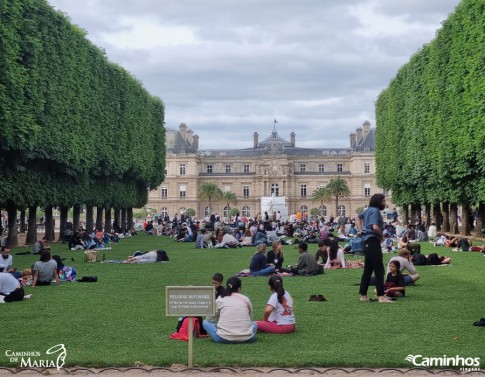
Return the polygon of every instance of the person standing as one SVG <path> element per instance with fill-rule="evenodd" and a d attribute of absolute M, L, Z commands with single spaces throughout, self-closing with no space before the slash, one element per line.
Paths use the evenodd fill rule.
<path fill-rule="evenodd" d="M 369 301 L 367 294 L 368 288 L 370 284 L 372 275 L 374 272 L 376 283 L 376 293 L 378 297 L 378 301 L 382 303 L 393 302 L 384 296 L 384 276 L 385 272 L 381 247 L 381 243 L 384 239 L 383 232 L 383 219 L 380 211 L 385 209 L 386 203 L 384 195 L 380 193 L 372 195 L 370 199 L 368 208 L 356 218 L 357 228 L 362 237 L 364 244 L 364 249 L 365 263 L 359 289 L 360 301 Z"/>

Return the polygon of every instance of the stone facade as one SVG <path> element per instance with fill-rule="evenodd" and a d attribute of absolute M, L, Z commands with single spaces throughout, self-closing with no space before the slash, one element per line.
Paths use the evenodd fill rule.
<path fill-rule="evenodd" d="M 367 120 L 356 132 L 350 134 L 350 148 L 300 148 L 296 146 L 296 135 L 292 131 L 289 141 L 279 138 L 276 127 L 269 137 L 260 142 L 258 132 L 253 133 L 253 142 L 251 147 L 246 149 L 224 149 L 198 150 L 199 138 L 182 122 L 178 130 L 166 129 L 166 179 L 157 189 L 150 192 L 147 207 L 154 213 L 168 214 L 172 218 L 175 213 L 180 214 L 188 208 L 196 209 L 196 218 L 202 218 L 208 209 L 208 203 L 198 201 L 197 196 L 200 185 L 205 182 L 214 182 L 224 191 L 235 192 L 239 204 L 233 206 L 241 210 L 242 215 L 254 217 L 261 211 L 261 196 L 285 196 L 289 214 L 320 207 L 320 203 L 311 203 L 312 192 L 320 186 L 325 186 L 333 178 L 340 176 L 347 181 L 351 194 L 349 198 L 340 198 L 338 214 L 336 212 L 335 199 L 324 204 L 324 214 L 331 216 L 339 215 L 354 216 L 357 208 L 367 206 L 370 195 L 383 191 L 377 187 L 375 180 L 375 130 Z M 226 203 L 214 202 L 211 210 L 222 216 L 227 216 Z"/>

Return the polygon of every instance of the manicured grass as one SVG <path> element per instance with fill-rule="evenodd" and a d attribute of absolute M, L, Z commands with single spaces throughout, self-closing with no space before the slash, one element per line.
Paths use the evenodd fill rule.
<path fill-rule="evenodd" d="M 449 248 L 434 248 L 430 243 L 422 243 L 423 253 L 437 252 L 454 258 L 450 267 L 417 267 L 422 277 L 417 285 L 406 290 L 406 297 L 393 304 L 361 303 L 358 299 L 358 284 L 362 273 L 362 269 L 332 270 L 315 277 L 289 277 L 284 280 L 285 287 L 294 297 L 298 331 L 287 335 L 259 334 L 254 344 L 232 345 L 215 344 L 210 339 L 196 338 L 194 344 L 194 366 L 268 366 L 291 367 L 313 366 L 382 367 L 414 367 L 404 359 L 407 355 L 481 357 L 481 365 L 485 366 L 484 342 L 485 328 L 472 326 L 473 322 L 485 316 L 484 298 L 485 286 L 484 271 L 485 259 L 481 253 L 452 252 Z M 33 293 L 33 300 L 0 305 L 4 326 L 0 340 L 0 366 L 18 367 L 18 363 L 11 363 L 4 350 L 23 351 L 43 351 L 59 343 L 64 343 L 67 349 L 66 366 L 132 366 L 136 364 L 167 366 L 174 364 L 187 364 L 187 343 L 169 339 L 177 324 L 177 317 L 165 317 L 165 285 L 209 285 L 213 272 L 222 272 L 226 279 L 249 265 L 250 257 L 256 248 L 230 249 L 195 249 L 193 244 L 177 243 L 166 237 L 151 237 L 143 235 L 124 240 L 105 253 L 107 259 L 123 259 L 137 250 L 165 249 L 171 262 L 141 265 L 85 263 L 81 252 L 67 250 L 67 245 L 53 244 L 53 253 L 66 258 L 65 264 L 75 266 L 79 276 L 98 275 L 98 283 L 66 283 L 61 286 L 26 288 L 26 293 Z M 243 291 L 252 301 L 256 319 L 260 319 L 269 295 L 267 277 L 243 278 Z M 31 250 L 27 247 L 14 249 L 14 266 L 20 269 L 30 266 L 38 257 L 15 255 L 19 251 Z M 299 256 L 292 244 L 284 247 L 285 264 L 295 263 Z M 308 302 L 310 294 L 324 294 L 328 302 Z M 316 245 L 311 244 L 309 252 L 315 253 Z M 386 261 L 393 255 L 385 255 Z"/>

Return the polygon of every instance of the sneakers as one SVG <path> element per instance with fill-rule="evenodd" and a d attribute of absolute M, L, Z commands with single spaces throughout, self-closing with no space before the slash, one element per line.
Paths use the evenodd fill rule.
<path fill-rule="evenodd" d="M 32 294 L 27 294 L 29 295 L 24 295 L 24 299 L 23 297 L 24 300 L 28 300 L 32 299 Z"/>

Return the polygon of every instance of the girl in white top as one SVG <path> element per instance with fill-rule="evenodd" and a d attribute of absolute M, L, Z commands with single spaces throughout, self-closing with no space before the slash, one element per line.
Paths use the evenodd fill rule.
<path fill-rule="evenodd" d="M 274 275 L 269 278 L 269 284 L 272 294 L 269 299 L 263 314 L 263 321 L 257 321 L 257 326 L 259 331 L 268 333 L 281 334 L 294 332 L 296 328 L 295 322 L 295 318 L 293 310 L 293 300 L 291 296 L 283 287 L 282 276 Z"/>
<path fill-rule="evenodd" d="M 252 316 L 253 312 L 252 305 L 248 297 L 240 294 L 241 288 L 241 280 L 236 277 L 230 277 L 227 281 L 225 290 L 216 301 L 216 312 L 215 319 L 217 319 L 217 323 L 206 320 L 203 321 L 203 326 L 214 342 L 221 343 L 238 343 L 251 342 L 255 340 L 257 328 L 256 323 L 252 321 Z"/>

